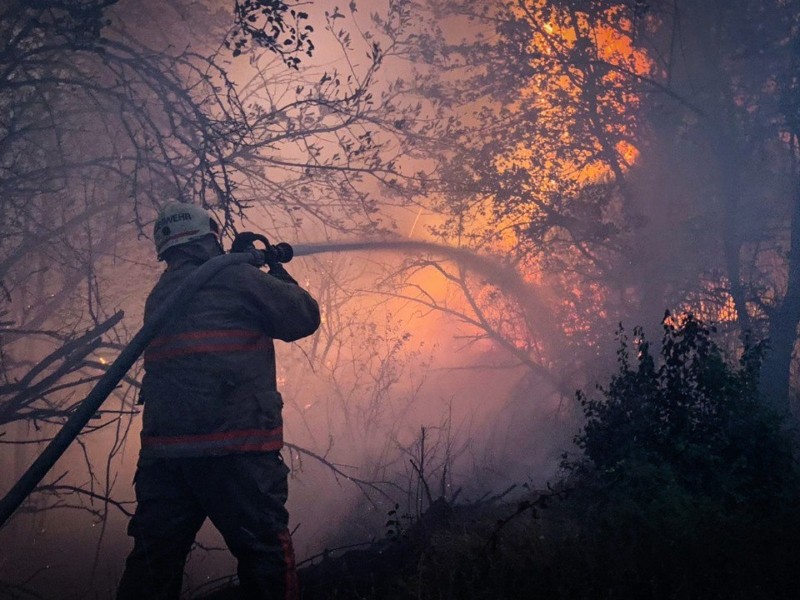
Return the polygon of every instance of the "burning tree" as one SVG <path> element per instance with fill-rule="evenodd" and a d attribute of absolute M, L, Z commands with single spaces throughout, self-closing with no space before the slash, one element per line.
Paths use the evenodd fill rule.
<path fill-rule="evenodd" d="M 464 294 L 461 315 L 480 339 L 500 339 L 548 371 L 581 373 L 596 362 L 608 324 L 617 321 L 651 322 L 666 307 L 703 311 L 703 317 L 723 323 L 738 350 L 748 336 L 770 340 L 762 377 L 765 400 L 787 409 L 798 318 L 796 249 L 798 141 L 797 128 L 797 10 L 784 2 L 733 2 L 718 10 L 696 3 L 513 1 L 495 4 L 456 0 L 436 6 L 438 33 L 418 56 L 446 74 L 426 93 L 451 108 L 460 126 L 440 147 L 437 195 L 426 207 L 444 223 L 430 227 L 430 235 L 447 242 L 502 254 L 531 282 L 549 293 L 551 312 L 567 340 L 551 337 L 531 323 L 517 301 L 505 302 L 497 291 L 450 269 L 444 276 Z M 456 29 L 472 36 L 455 38 Z"/>

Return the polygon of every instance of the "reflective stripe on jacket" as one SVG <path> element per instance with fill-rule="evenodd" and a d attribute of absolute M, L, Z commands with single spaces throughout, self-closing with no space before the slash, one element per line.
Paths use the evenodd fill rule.
<path fill-rule="evenodd" d="M 282 400 L 276 385 L 276 369 L 273 339 L 292 341 L 312 334 L 319 327 L 320 317 L 317 302 L 298 285 L 280 280 L 248 264 L 227 266 L 199 290 L 162 330 L 145 351 L 141 398 L 144 403 L 141 457 L 185 457 L 279 450 L 282 446 Z M 203 261 L 188 255 L 172 261 L 148 298 L 145 308 L 145 320 Z"/>
<path fill-rule="evenodd" d="M 157 361 L 189 354 L 194 354 L 208 352 L 212 353 L 251 350 L 265 350 L 268 346 L 267 340 L 263 336 L 262 332 L 255 330 L 207 330 L 155 337 L 151 342 L 145 352 L 145 359 L 151 363 Z"/>

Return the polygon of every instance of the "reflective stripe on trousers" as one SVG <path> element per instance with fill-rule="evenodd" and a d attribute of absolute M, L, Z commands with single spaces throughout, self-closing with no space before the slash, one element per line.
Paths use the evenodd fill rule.
<path fill-rule="evenodd" d="M 260 452 L 279 451 L 283 446 L 283 435 L 282 426 L 271 429 L 255 429 L 174 436 L 150 436 L 142 435 L 141 439 L 142 457 L 182 457 L 206 455 L 216 455 L 246 452 Z"/>

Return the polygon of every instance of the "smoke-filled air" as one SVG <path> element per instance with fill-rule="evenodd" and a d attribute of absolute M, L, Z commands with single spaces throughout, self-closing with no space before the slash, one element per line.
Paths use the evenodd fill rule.
<path fill-rule="evenodd" d="M 179 598 L 428 599 L 584 598 L 588 599 L 795 598 L 800 594 L 797 423 L 800 405 L 800 3 L 781 0 L 0 0 L 0 496 L 0 599 Z"/>

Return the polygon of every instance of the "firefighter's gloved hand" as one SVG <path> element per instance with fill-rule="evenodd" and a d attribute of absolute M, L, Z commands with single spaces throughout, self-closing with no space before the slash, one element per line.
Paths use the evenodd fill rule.
<path fill-rule="evenodd" d="M 299 285 L 297 281 L 289 274 L 281 263 L 270 263 L 268 273 L 273 276 L 282 281 L 293 284 Z"/>

